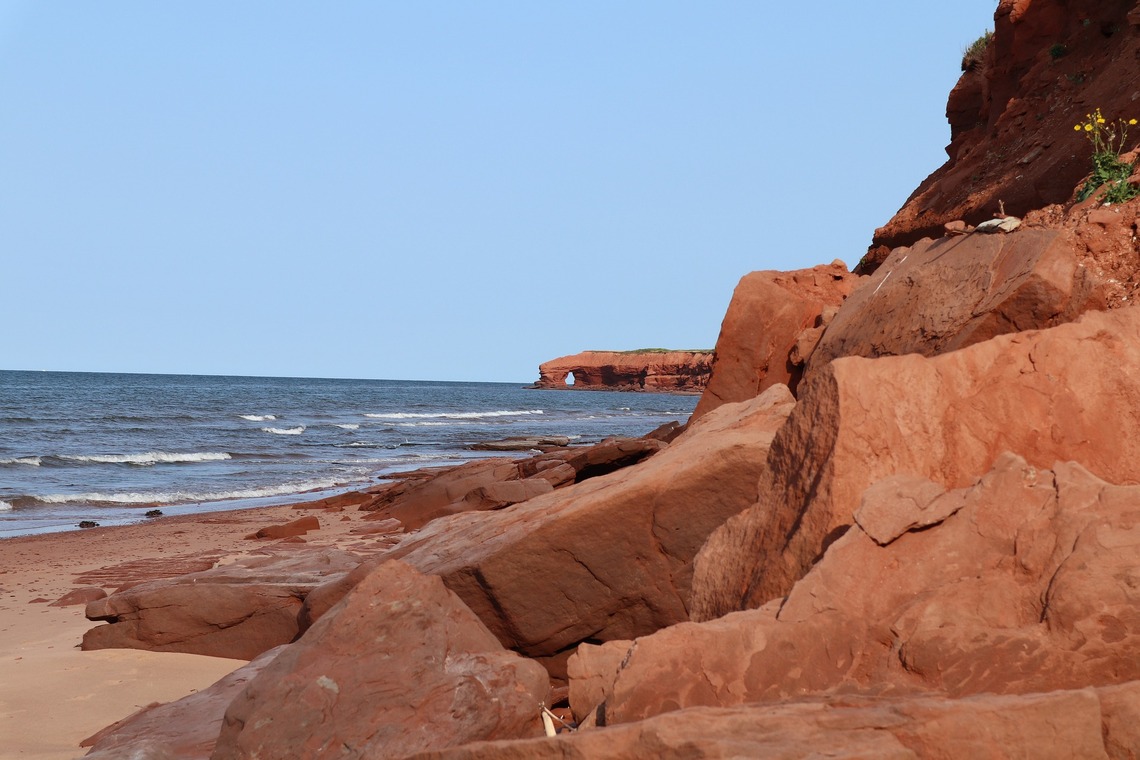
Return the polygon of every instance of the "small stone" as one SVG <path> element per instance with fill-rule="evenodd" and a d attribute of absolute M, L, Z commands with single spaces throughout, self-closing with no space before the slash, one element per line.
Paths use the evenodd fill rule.
<path fill-rule="evenodd" d="M 150 518 L 154 518 L 158 517 L 163 516 L 163 512 L 158 509 L 149 510 L 145 513 L 145 517 Z"/>
<path fill-rule="evenodd" d="M 1002 218 L 992 219 L 981 223 L 975 228 L 977 232 L 988 233 L 992 234 L 999 232 L 1012 232 L 1021 226 L 1021 220 L 1016 217 L 1009 216 Z"/>
<path fill-rule="evenodd" d="M 89 520 L 85 520 L 78 523 L 78 527 L 84 529 L 99 527 L 99 523 Z"/>

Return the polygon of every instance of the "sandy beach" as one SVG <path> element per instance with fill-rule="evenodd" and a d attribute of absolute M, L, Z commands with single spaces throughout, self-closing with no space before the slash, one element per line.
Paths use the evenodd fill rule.
<path fill-rule="evenodd" d="M 352 533 L 365 514 L 355 510 L 329 511 L 306 504 L 154 519 L 142 524 L 22 537 L 0 541 L 0 736 L 5 737 L 0 757 L 68 760 L 85 754 L 79 742 L 108 725 L 153 702 L 167 702 L 202 689 L 244 663 L 245 661 L 193 655 L 125 650 L 80 651 L 82 633 L 97 624 L 84 618 L 84 605 L 50 606 L 68 592 L 79 587 L 98 586 L 110 592 L 122 584 L 190 571 L 215 557 L 222 564 L 250 554 L 294 551 L 299 547 L 369 548 L 368 541 Z M 245 539 L 260 527 L 285 523 L 309 514 L 318 515 L 322 529 L 306 534 L 303 543 Z"/>

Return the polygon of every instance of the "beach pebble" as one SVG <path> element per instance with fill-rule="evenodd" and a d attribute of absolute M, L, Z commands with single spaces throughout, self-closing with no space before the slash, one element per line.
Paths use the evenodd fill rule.
<path fill-rule="evenodd" d="M 288 523 L 264 527 L 246 537 L 248 539 L 278 539 L 304 535 L 310 531 L 319 530 L 320 526 L 318 518 L 314 516 L 306 516 Z"/>

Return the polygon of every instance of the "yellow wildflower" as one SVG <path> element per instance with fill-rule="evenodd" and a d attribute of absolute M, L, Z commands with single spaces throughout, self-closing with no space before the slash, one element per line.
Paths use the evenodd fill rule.
<path fill-rule="evenodd" d="M 1087 131 L 1092 131 L 1093 127 L 1091 124 L 1085 124 L 1084 126 L 1084 130 Z"/>
<path fill-rule="evenodd" d="M 1135 118 L 1131 119 L 1130 119 L 1128 123 L 1130 126 L 1134 126 L 1138 123 L 1136 119 Z"/>

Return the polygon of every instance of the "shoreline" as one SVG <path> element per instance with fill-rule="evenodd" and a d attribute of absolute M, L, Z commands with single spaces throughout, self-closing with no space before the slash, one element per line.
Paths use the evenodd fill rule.
<path fill-rule="evenodd" d="M 5 529 L 5 523 L 13 520 L 0 519 L 0 546 L 11 540 L 28 537 L 87 532 L 105 528 L 121 528 L 155 523 L 160 520 L 173 519 L 240 511 L 284 507 L 293 507 L 355 491 L 364 492 L 371 488 L 399 479 L 398 473 L 394 473 L 392 478 L 374 478 L 370 481 L 275 496 L 222 500 L 214 502 L 200 502 L 167 504 L 158 502 L 128 507 L 121 506 L 106 508 L 115 512 L 114 516 L 101 518 L 98 514 L 87 518 L 99 523 L 96 527 L 83 528 L 68 519 L 66 524 L 45 525 L 34 527 Z M 146 512 L 155 509 L 161 510 L 163 514 L 157 517 L 146 517 Z M 30 520 L 63 520 L 63 517 L 52 517 L 37 518 L 31 516 Z M 123 512 L 138 513 L 123 516 Z M 100 508 L 90 508 L 96 511 Z"/>
<path fill-rule="evenodd" d="M 372 545 L 363 536 L 352 533 L 369 513 L 340 506 L 318 506 L 313 501 L 152 518 L 143 523 L 10 537 L 0 541 L 5 560 L 0 567 L 0 734 L 11 757 L 41 760 L 70 760 L 86 752 L 78 742 L 153 702 L 168 702 L 204 688 L 241 665 L 245 661 L 194 655 L 124 649 L 81 651 L 78 647 L 84 632 L 100 623 L 84 618 L 84 605 L 52 606 L 53 602 L 75 588 L 98 586 L 111 593 L 119 584 L 157 578 L 197 558 L 216 556 L 222 565 L 253 554 L 288 553 L 327 547 L 365 551 Z M 305 515 L 317 515 L 321 526 L 298 541 L 246 540 L 246 536 L 262 527 L 289 522 Z"/>

